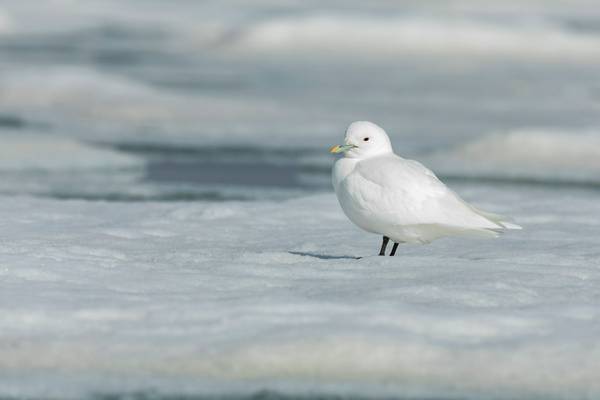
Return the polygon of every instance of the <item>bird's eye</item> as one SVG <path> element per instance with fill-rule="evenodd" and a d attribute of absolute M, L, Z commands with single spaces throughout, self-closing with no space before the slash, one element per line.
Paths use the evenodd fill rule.
<path fill-rule="evenodd" d="M 370 138 L 366 137 L 362 140 L 366 142 L 367 141 L 369 141 L 369 139 Z"/>

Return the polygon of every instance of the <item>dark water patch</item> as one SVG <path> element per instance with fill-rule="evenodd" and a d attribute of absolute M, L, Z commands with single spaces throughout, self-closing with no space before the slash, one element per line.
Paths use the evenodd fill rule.
<path fill-rule="evenodd" d="M 263 390 L 246 394 L 183 394 L 179 395 L 175 394 L 161 394 L 150 391 L 144 392 L 104 394 L 96 394 L 89 396 L 82 396 L 79 400 L 450 400 L 461 400 L 462 398 L 454 396 L 449 398 L 404 396 L 400 395 L 392 396 L 376 396 L 345 394 L 323 393 L 313 392 L 315 393 L 290 394 L 267 390 Z M 0 400 L 58 400 L 57 398 L 51 397 L 0 397 Z"/>
<path fill-rule="evenodd" d="M 128 24 L 127 25 L 115 21 L 104 24 L 88 29 L 81 30 L 77 33 L 79 37 L 85 37 L 91 40 L 97 40 L 102 39 L 110 41 L 121 41 L 125 40 L 132 41 L 137 41 L 154 42 L 167 39 L 169 36 L 164 30 L 157 26 L 155 26 Z"/>
<path fill-rule="evenodd" d="M 225 91 L 239 91 L 247 88 L 247 83 L 240 79 L 231 79 L 216 77 L 218 78 L 211 77 L 211 78 L 192 76 L 173 76 L 149 79 L 149 82 L 155 86 L 187 92 L 208 91 L 222 92 Z"/>
<path fill-rule="evenodd" d="M 275 166 L 264 163 L 237 163 L 233 164 L 202 162 L 186 162 L 164 161 L 149 164 L 146 177 L 149 181 L 177 183 L 185 183 L 197 185 L 206 184 L 217 184 L 266 187 L 270 186 L 286 188 L 303 186 L 299 178 L 300 169 L 293 165 L 283 165 Z"/>
<path fill-rule="evenodd" d="M 115 66 L 118 65 L 131 65 L 140 64 L 144 61 L 144 57 L 139 52 L 133 52 L 129 50 L 111 49 L 101 50 L 92 55 L 92 60 L 95 64 Z"/>
<path fill-rule="evenodd" d="M 305 147 L 283 148 L 271 148 L 244 146 L 207 146 L 177 145 L 158 143 L 142 143 L 122 142 L 114 145 L 110 145 L 110 147 L 120 151 L 141 155 L 167 157 L 177 157 L 214 158 L 225 158 L 229 156 L 249 158 L 248 157 L 264 159 L 290 158 L 295 159 L 312 155 L 318 154 L 319 150 L 314 148 Z"/>
<path fill-rule="evenodd" d="M 64 64 L 65 62 L 88 63 L 104 66 L 130 66 L 142 64 L 170 64 L 177 61 L 173 52 L 168 50 L 168 46 L 163 45 L 168 38 L 168 34 L 157 28 L 130 24 L 126 25 L 111 22 L 93 27 L 66 32 L 44 33 L 26 33 L 7 37 L 0 41 L 0 53 L 5 53 L 17 61 L 25 62 L 35 60 L 46 63 L 57 62 Z"/>
<path fill-rule="evenodd" d="M 68 61 L 77 64 L 91 64 L 103 67 L 127 67 L 138 66 L 142 64 L 164 64 L 173 57 L 156 50 L 131 47 L 124 45 L 117 47 L 110 47 L 80 43 L 59 43 L 43 38 L 39 41 L 23 40 L 0 44 L 0 54 L 4 53 L 15 61 L 19 60 L 23 63 L 33 62 L 48 63 Z"/>
<path fill-rule="evenodd" d="M 563 26 L 569 30 L 577 33 L 591 35 L 596 35 L 600 34 L 600 19 L 595 17 L 587 18 L 578 17 L 576 18 L 568 18 L 563 21 Z"/>
<path fill-rule="evenodd" d="M 78 200 L 95 201 L 118 202 L 180 202 L 203 201 L 221 202 L 228 201 L 250 201 L 256 199 L 251 196 L 245 196 L 237 194 L 229 194 L 217 191 L 206 191 L 202 192 L 190 191 L 180 191 L 168 193 L 161 193 L 144 195 L 140 194 L 116 193 L 91 193 L 61 192 L 49 192 L 41 196 L 62 200 Z"/>
<path fill-rule="evenodd" d="M 397 395 L 391 396 L 374 395 L 374 396 L 350 394 L 343 394 L 312 392 L 297 394 L 284 393 L 277 391 L 265 389 L 245 394 L 219 394 L 193 395 L 195 394 L 175 395 L 161 394 L 153 392 L 139 392 L 127 394 L 97 394 L 92 396 L 90 400 L 446 400 L 448 399 L 434 396 L 421 397 Z M 454 396 L 452 400 L 461 400 L 461 398 Z"/>
<path fill-rule="evenodd" d="M 198 186 L 215 184 L 239 187 L 272 188 L 322 189 L 324 179 L 328 182 L 331 166 L 314 165 L 301 161 L 305 157 L 314 155 L 316 150 L 311 148 L 289 149 L 274 149 L 238 146 L 197 147 L 169 146 L 148 144 L 118 144 L 114 149 L 148 159 L 145 180 L 152 183 L 163 184 L 177 183 Z M 323 179 L 310 179 L 311 177 Z"/>
<path fill-rule="evenodd" d="M 27 124 L 25 120 L 20 117 L 16 115 L 8 114 L 0 114 L 0 128 L 6 128 L 19 129 L 25 127 Z"/>
<path fill-rule="evenodd" d="M 24 37 L 22 36 L 15 38 L 4 39 L 0 44 L 0 52 L 9 54 L 12 56 L 20 56 L 29 54 L 36 55 L 36 58 L 47 60 L 49 55 L 54 54 L 54 55 L 64 57 L 77 53 L 77 46 L 67 42 L 51 40 L 44 36 L 29 35 Z"/>

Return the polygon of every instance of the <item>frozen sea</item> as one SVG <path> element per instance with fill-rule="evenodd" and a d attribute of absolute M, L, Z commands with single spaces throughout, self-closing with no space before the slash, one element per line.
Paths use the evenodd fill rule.
<path fill-rule="evenodd" d="M 304 1 L 78 0 L 0 1 L 0 400 L 101 399 L 600 399 L 600 6 L 591 0 Z M 445 239 L 426 246 L 402 246 L 397 257 L 376 257 L 380 238 L 358 230 L 343 216 L 330 186 L 331 145 L 339 143 L 349 121 L 372 119 L 387 129 L 398 154 L 423 161 L 464 198 L 485 210 L 512 216 L 525 229 L 510 232 L 495 240 Z"/>

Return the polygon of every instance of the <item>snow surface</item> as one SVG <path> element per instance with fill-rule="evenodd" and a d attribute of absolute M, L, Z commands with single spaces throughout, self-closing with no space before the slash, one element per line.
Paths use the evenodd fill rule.
<path fill-rule="evenodd" d="M 410 52 L 436 54 L 442 53 L 475 54 L 490 56 L 577 58 L 600 57 L 598 37 L 585 31 L 575 31 L 559 22 L 556 17 L 568 16 L 582 19 L 599 16 L 594 0 L 572 0 L 567 8 L 563 1 L 442 1 L 436 2 L 404 1 L 401 8 L 392 2 L 379 2 L 376 6 L 366 5 L 361 1 L 346 1 L 342 7 L 337 1 L 304 2 L 259 0 L 251 3 L 236 1 L 225 3 L 213 0 L 194 4 L 188 1 L 176 0 L 167 5 L 155 2 L 139 14 L 139 1 L 93 0 L 53 0 L 32 3 L 13 0 L 6 0 L 3 5 L 11 21 L 12 30 L 22 34 L 96 28 L 94 23 L 98 21 L 144 29 L 154 33 L 168 31 L 177 35 L 170 43 L 173 47 L 199 50 L 222 51 L 228 54 L 263 56 L 265 51 L 304 57 L 315 52 L 351 55 L 357 51 L 368 54 L 389 55 Z M 63 7 L 69 7 L 69 13 L 62 12 Z"/>
<path fill-rule="evenodd" d="M 359 57 L 368 63 L 369 57 L 373 57 L 372 62 L 380 62 L 376 57 L 395 56 L 408 53 L 427 54 L 462 54 L 499 57 L 506 56 L 533 58 L 600 58 L 600 42 L 596 36 L 569 32 L 556 25 L 547 25 L 534 20 L 527 20 L 520 23 L 477 22 L 467 19 L 439 19 L 419 16 L 383 17 L 369 19 L 331 15 L 312 15 L 293 18 L 274 19 L 248 27 L 231 38 L 235 50 L 239 52 L 281 52 L 304 57 L 308 54 L 320 53 L 335 57 L 344 56 L 353 59 Z"/>
<path fill-rule="evenodd" d="M 12 29 L 13 23 L 11 19 L 8 15 L 4 10 L 0 8 L 0 35 L 10 33 Z"/>
<path fill-rule="evenodd" d="M 477 177 L 540 181 L 545 182 L 584 183 L 600 184 L 600 135 L 594 131 L 570 132 L 548 129 L 522 129 L 482 137 L 456 146 L 449 150 L 443 150 L 429 156 L 431 164 L 448 175 L 467 177 Z"/>
<path fill-rule="evenodd" d="M 143 166 L 143 160 L 134 156 L 95 146 L 88 145 L 68 138 L 36 134 L 16 134 L 5 133 L 1 134 L 2 144 L 0 148 L 0 172 L 15 171 L 21 172 L 32 171 L 61 171 L 70 170 L 80 172 L 87 170 L 135 169 Z"/>
<path fill-rule="evenodd" d="M 395 258 L 376 257 L 380 238 L 356 230 L 341 213 L 332 193 L 297 198 L 283 202 L 171 203 L 114 203 L 48 200 L 23 197 L 2 197 L 0 206 L 0 395 L 22 397 L 72 397 L 102 393 L 153 390 L 164 394 L 241 393 L 266 388 L 295 393 L 352 393 L 372 396 L 401 393 L 408 396 L 462 398 L 597 398 L 600 394 L 600 219 L 600 205 L 593 190 L 568 188 L 548 196 L 548 188 L 458 186 L 457 190 L 470 201 L 491 211 L 512 215 L 525 228 L 494 240 L 442 240 L 427 246 L 404 246 Z"/>

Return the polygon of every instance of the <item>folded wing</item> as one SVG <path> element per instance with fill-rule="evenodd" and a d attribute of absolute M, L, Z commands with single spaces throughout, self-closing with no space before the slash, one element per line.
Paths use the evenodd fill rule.
<path fill-rule="evenodd" d="M 504 221 L 503 217 L 478 210 L 464 201 L 437 178 L 434 173 L 418 162 L 404 159 L 394 155 L 361 161 L 346 184 L 350 186 L 349 190 L 367 214 L 383 223 L 401 226 L 436 226 L 463 231 L 476 230 L 486 230 L 497 231 L 507 228 L 517 228 L 518 226 Z"/>

